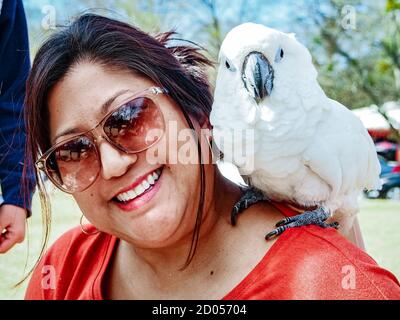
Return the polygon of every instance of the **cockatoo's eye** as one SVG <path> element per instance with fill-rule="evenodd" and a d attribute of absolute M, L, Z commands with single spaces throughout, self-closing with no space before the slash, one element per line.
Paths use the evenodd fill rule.
<path fill-rule="evenodd" d="M 280 47 L 279 47 L 276 53 L 274 61 L 277 63 L 281 61 L 284 56 L 284 52 L 282 48 Z"/>
<path fill-rule="evenodd" d="M 232 64 L 227 60 L 226 59 L 225 64 L 226 68 L 231 71 L 235 71 L 236 70 Z"/>

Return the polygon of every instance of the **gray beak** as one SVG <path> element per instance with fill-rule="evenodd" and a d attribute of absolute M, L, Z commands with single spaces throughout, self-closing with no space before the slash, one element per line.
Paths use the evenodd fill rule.
<path fill-rule="evenodd" d="M 270 95 L 273 87 L 274 71 L 271 65 L 266 57 L 262 53 L 253 51 L 246 56 L 243 64 L 242 73 L 242 78 L 245 87 L 249 93 L 255 100 L 258 104 L 265 97 Z"/>

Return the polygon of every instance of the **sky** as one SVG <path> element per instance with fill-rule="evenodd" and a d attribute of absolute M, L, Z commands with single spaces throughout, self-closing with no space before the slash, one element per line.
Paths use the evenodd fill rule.
<path fill-rule="evenodd" d="M 34 29 L 30 34 L 34 33 L 33 39 L 30 41 L 39 42 L 44 38 L 39 34 L 44 32 L 40 27 L 46 15 L 54 7 L 55 17 L 57 24 L 65 25 L 75 15 L 89 8 L 86 3 L 101 3 L 101 0 L 89 0 L 85 1 L 73 0 L 23 0 L 30 29 Z M 190 8 L 190 15 L 186 8 L 178 7 L 174 1 L 150 0 L 138 1 L 139 7 L 142 5 L 145 11 L 146 4 L 164 2 L 164 7 L 163 12 L 165 16 L 162 27 L 168 30 L 174 28 L 184 37 L 190 40 L 196 41 L 201 40 L 200 35 L 195 32 L 193 14 L 197 14 L 196 8 Z M 262 23 L 286 32 L 291 32 L 290 17 L 290 8 L 300 1 L 288 0 L 275 1 L 267 0 L 250 0 L 245 3 L 252 3 L 252 7 L 262 11 L 261 15 L 257 11 L 254 16 L 257 18 L 249 18 L 253 22 Z M 225 22 L 223 30 L 224 34 L 235 25 L 230 21 L 236 21 L 237 9 L 235 12 L 235 7 L 238 8 L 242 0 L 231 1 L 225 0 L 217 0 L 217 9 Z M 107 9 L 114 10 L 106 5 Z"/>

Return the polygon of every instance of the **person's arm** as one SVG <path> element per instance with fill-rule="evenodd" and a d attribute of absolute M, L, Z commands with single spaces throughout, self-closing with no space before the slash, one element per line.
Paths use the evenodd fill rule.
<path fill-rule="evenodd" d="M 23 115 L 23 104 L 25 92 L 25 84 L 30 67 L 28 36 L 26 20 L 22 0 L 3 0 L 0 16 L 0 178 L 2 193 L 0 201 L 0 253 L 6 252 L 16 243 L 22 241 L 25 235 L 25 218 L 30 215 L 31 200 L 35 184 L 32 168 L 27 168 L 29 177 L 27 185 L 23 185 L 21 180 L 24 168 L 25 138 Z"/>

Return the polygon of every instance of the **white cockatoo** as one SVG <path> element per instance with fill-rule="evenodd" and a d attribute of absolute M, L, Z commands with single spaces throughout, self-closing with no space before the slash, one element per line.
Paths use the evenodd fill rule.
<path fill-rule="evenodd" d="M 244 197 L 236 204 L 232 213 L 232 223 L 235 223 L 236 215 L 251 204 L 263 199 L 288 202 L 309 210 L 303 213 L 279 222 L 276 229 L 269 233 L 266 238 L 278 235 L 288 228 L 310 224 L 315 224 L 324 227 L 341 225 L 339 229 L 345 236 L 351 228 L 358 209 L 358 198 L 363 189 L 380 189 L 380 167 L 373 141 L 359 119 L 343 105 L 327 97 L 317 81 L 317 72 L 313 65 L 311 56 L 306 47 L 296 40 L 295 35 L 281 32 L 259 24 L 245 23 L 234 28 L 227 35 L 222 44 L 219 55 L 219 66 L 210 121 L 213 127 L 213 140 L 224 155 L 224 160 L 231 162 L 237 166 L 241 175 L 246 176 L 253 188 L 247 188 Z M 244 157 L 240 156 L 244 149 L 248 150 Z"/>

